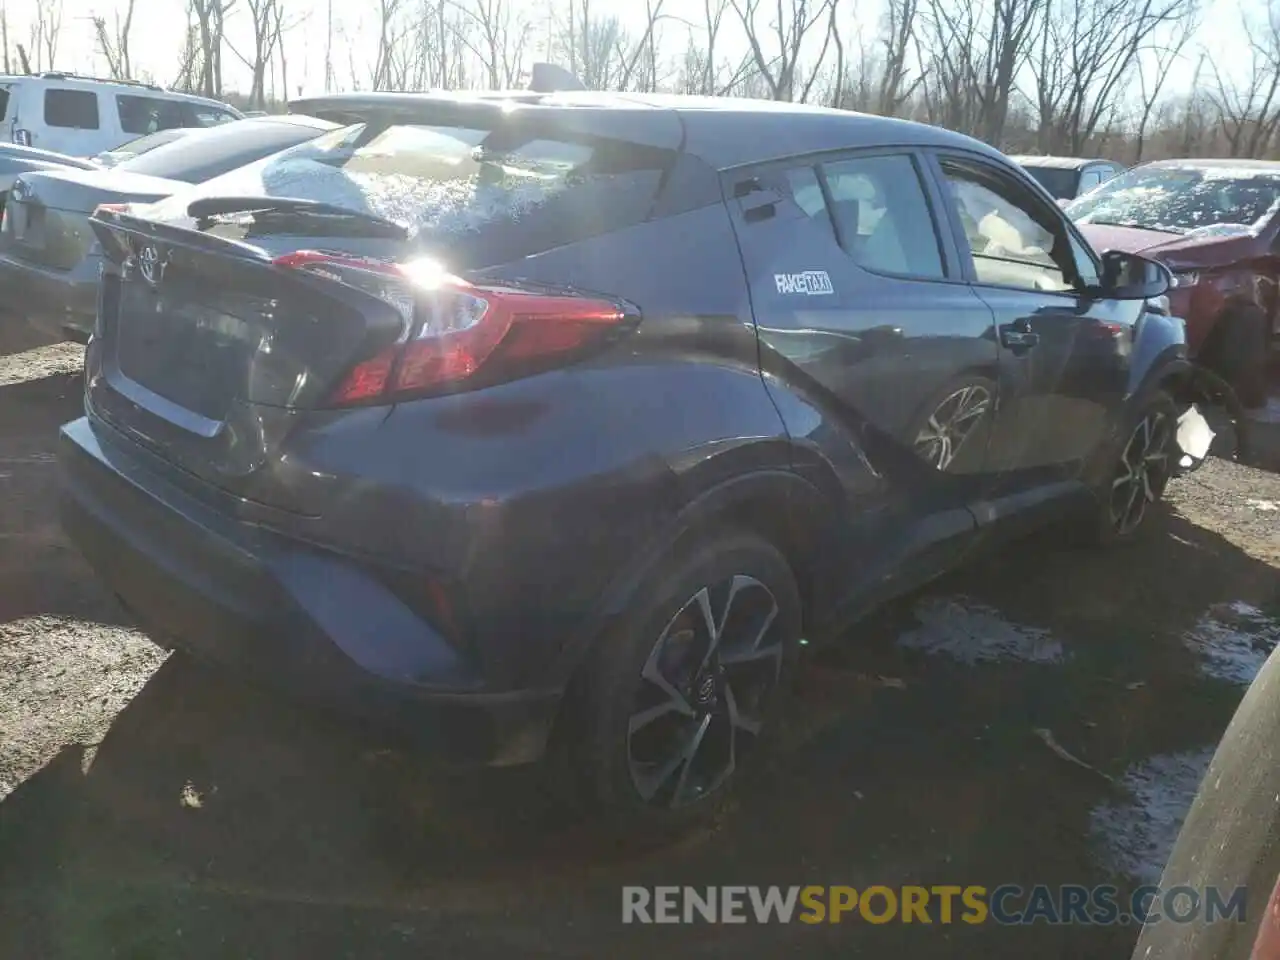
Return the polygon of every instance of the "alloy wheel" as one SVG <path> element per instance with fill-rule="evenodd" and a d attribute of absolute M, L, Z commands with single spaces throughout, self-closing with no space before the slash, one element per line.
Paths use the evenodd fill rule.
<path fill-rule="evenodd" d="M 1163 411 L 1155 410 L 1146 414 L 1138 423 L 1125 446 L 1112 483 L 1110 505 L 1110 518 L 1116 532 L 1122 535 L 1132 532 L 1142 521 L 1149 506 L 1161 498 L 1169 473 L 1169 441 L 1171 436 L 1170 419 Z"/>
<path fill-rule="evenodd" d="M 737 575 L 712 587 L 705 587 L 689 598 L 658 637 L 644 665 L 629 715 L 627 739 L 628 764 L 634 788 L 646 803 L 673 808 L 685 806 L 713 794 L 729 779 L 745 753 L 759 737 L 765 709 L 781 678 L 784 650 L 777 599 L 767 586 L 750 576 Z"/>
<path fill-rule="evenodd" d="M 941 471 L 949 467 L 978 423 L 991 406 L 991 394 L 984 386 L 970 385 L 951 393 L 938 404 L 915 439 L 913 446 L 919 455 L 931 466 Z"/>

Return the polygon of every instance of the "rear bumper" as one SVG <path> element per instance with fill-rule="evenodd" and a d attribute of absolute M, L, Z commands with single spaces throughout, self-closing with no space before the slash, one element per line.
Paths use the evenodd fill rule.
<path fill-rule="evenodd" d="M 0 289 L 5 311 L 25 318 L 43 332 L 51 336 L 83 343 L 93 332 L 96 320 L 100 257 L 95 254 L 87 257 L 69 272 L 39 266 L 6 254 L 0 254 Z"/>
<path fill-rule="evenodd" d="M 358 562 L 251 525 L 211 508 L 150 469 L 146 453 L 83 417 L 60 429 L 59 458 L 63 471 L 62 514 L 64 529 L 98 574 L 163 642 L 240 672 L 304 701 L 367 719 L 450 762 L 501 765 L 531 761 L 541 756 L 559 703 L 559 690 L 492 691 L 468 667 L 463 657 Z"/>

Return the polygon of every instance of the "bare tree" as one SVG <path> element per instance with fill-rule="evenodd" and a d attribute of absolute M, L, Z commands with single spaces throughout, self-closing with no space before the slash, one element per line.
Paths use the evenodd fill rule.
<path fill-rule="evenodd" d="M 839 0 L 778 0 L 774 18 L 765 31 L 759 24 L 761 0 L 730 0 L 742 24 L 756 72 L 773 100 L 805 102 L 821 70 L 831 42 Z M 823 44 L 806 77 L 802 75 L 801 57 L 806 38 L 819 24 L 826 29 Z"/>
<path fill-rule="evenodd" d="M 188 5 L 186 29 L 178 60 L 178 68 L 172 86 L 184 92 L 192 92 L 198 89 L 202 62 L 199 30 L 194 21 L 194 13 Z"/>
<path fill-rule="evenodd" d="M 548 55 L 561 59 L 590 89 L 634 90 L 653 90 L 658 86 L 660 26 L 671 17 L 663 11 L 667 0 L 645 0 L 645 25 L 638 35 L 629 34 L 616 15 L 600 15 L 592 0 L 569 0 L 563 18 L 548 23 Z M 700 59 L 696 68 L 702 70 Z"/>
<path fill-rule="evenodd" d="M 99 51 L 106 61 L 110 76 L 115 79 L 133 79 L 129 45 L 135 6 L 135 0 L 127 0 L 123 15 L 118 8 L 113 15 L 113 24 L 109 29 L 106 17 L 97 14 L 91 18 Z"/>
<path fill-rule="evenodd" d="M 948 0 L 927 0 L 922 31 L 917 33 L 917 45 L 922 33 L 929 52 L 919 56 L 927 65 L 928 78 L 924 85 L 930 120 L 973 135 L 995 144 L 1001 143 L 1015 83 L 1027 59 L 1029 42 L 1042 18 L 1045 0 L 987 0 L 979 4 L 958 4 Z"/>
<path fill-rule="evenodd" d="M 1166 36 L 1160 37 L 1146 56 L 1139 56 L 1137 70 L 1139 87 L 1140 111 L 1135 143 L 1134 162 L 1141 162 L 1145 148 L 1147 132 L 1154 110 L 1159 102 L 1172 67 L 1181 57 L 1184 49 L 1199 29 L 1198 16 L 1188 15 L 1170 26 Z"/>
<path fill-rule="evenodd" d="M 489 89 L 510 89 L 517 86 L 523 70 L 525 54 L 533 26 L 523 14 L 514 10 L 509 0 L 453 0 L 464 20 L 475 28 L 474 40 L 470 31 L 464 31 L 461 38 L 468 49 L 481 63 Z"/>
<path fill-rule="evenodd" d="M 326 93 L 331 91 L 336 84 L 336 77 L 334 71 L 332 56 L 332 49 L 334 32 L 333 9 L 333 0 L 327 0 L 326 25 L 326 39 L 324 65 L 325 70 L 324 89 Z"/>
<path fill-rule="evenodd" d="M 922 73 L 913 82 L 909 82 L 908 71 L 908 59 L 911 39 L 917 28 L 918 0 L 887 0 L 886 9 L 883 19 L 882 32 L 885 53 L 882 71 L 877 89 L 875 110 L 880 114 L 891 116 L 897 113 L 902 104 L 913 94 L 923 79 Z"/>
<path fill-rule="evenodd" d="M 1265 23 L 1247 14 L 1242 14 L 1242 28 L 1248 37 L 1249 69 L 1240 82 L 1226 78 L 1215 62 L 1212 66 L 1214 82 L 1209 95 L 1218 116 L 1218 123 L 1227 142 L 1230 155 L 1255 157 L 1271 145 L 1280 119 L 1280 4 L 1272 0 L 1267 7 Z"/>
<path fill-rule="evenodd" d="M 200 58 L 199 69 L 199 89 L 206 96 L 213 97 L 220 96 L 222 91 L 222 49 L 224 44 L 226 18 L 237 0 L 189 0 L 191 11 L 195 18 L 199 41 Z"/>
<path fill-rule="evenodd" d="M 11 65 L 9 47 L 7 8 L 3 3 L 0 3 L 0 47 L 3 51 L 3 69 L 5 74 L 11 74 Z"/>
<path fill-rule="evenodd" d="M 52 69 L 56 66 L 57 53 L 61 32 L 63 12 L 63 0 L 35 0 L 34 17 L 30 25 L 30 46 L 35 51 L 37 71 L 44 69 Z M 26 51 L 20 49 L 20 57 L 26 61 Z M 26 67 L 29 73 L 29 62 Z"/>
<path fill-rule="evenodd" d="M 1195 14 L 1195 0 L 1049 0 L 1048 12 L 1040 32 L 1037 53 L 1032 65 L 1036 86 L 1036 99 L 1042 131 L 1042 148 L 1065 149 L 1077 155 L 1114 112 L 1124 85 L 1159 32 Z"/>
<path fill-rule="evenodd" d="M 251 17 L 253 46 L 250 56 L 242 53 L 227 40 L 227 46 L 251 72 L 251 84 L 249 94 L 250 106 L 262 107 L 266 104 L 265 87 L 267 73 L 280 40 L 280 0 L 244 0 Z"/>
<path fill-rule="evenodd" d="M 729 0 L 703 0 L 703 21 L 696 27 L 691 23 L 679 72 L 678 90 L 685 93 L 711 96 L 728 94 L 740 84 L 744 76 L 753 66 L 754 60 L 749 52 L 735 63 L 720 57 L 719 41 L 722 34 L 724 19 L 730 7 Z"/>

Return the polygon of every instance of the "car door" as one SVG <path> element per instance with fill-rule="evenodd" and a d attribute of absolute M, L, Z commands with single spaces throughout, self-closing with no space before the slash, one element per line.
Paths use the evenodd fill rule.
<path fill-rule="evenodd" d="M 927 554 L 940 562 L 975 526 L 966 504 L 985 486 L 985 430 L 996 407 L 997 352 L 992 312 L 964 280 L 951 236 L 939 228 L 937 187 L 921 175 L 921 157 L 909 151 L 878 151 L 727 172 L 724 185 L 747 274 L 766 378 L 793 436 L 804 446 L 816 446 L 841 475 L 854 528 L 851 543 L 869 545 L 875 556 L 854 561 L 900 571 L 906 558 Z"/>
<path fill-rule="evenodd" d="M 1079 491 L 1084 465 L 1100 448 L 1124 406 L 1134 331 L 1144 305 L 1142 301 L 1120 301 L 1097 297 L 1100 264 L 1058 208 L 1042 199 L 1020 173 L 992 159 L 964 153 L 937 152 L 932 165 L 944 188 L 945 206 L 973 289 L 994 312 L 998 335 L 1000 407 L 993 421 L 988 451 L 990 469 L 999 472 L 998 494 L 985 508 L 989 518 Z"/>

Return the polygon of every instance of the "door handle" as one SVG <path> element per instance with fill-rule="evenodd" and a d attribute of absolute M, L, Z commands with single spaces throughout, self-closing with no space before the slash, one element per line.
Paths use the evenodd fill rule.
<path fill-rule="evenodd" d="M 1024 318 L 1010 324 L 1002 325 L 999 332 L 1000 340 L 1002 345 L 1016 352 L 1029 350 L 1038 344 L 1040 338 L 1038 334 L 1032 331 L 1028 322 Z"/>

